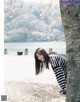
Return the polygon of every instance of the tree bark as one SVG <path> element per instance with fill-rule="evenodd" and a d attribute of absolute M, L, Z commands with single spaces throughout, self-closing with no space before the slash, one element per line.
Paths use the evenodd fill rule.
<path fill-rule="evenodd" d="M 65 37 L 66 41 L 66 45 L 67 49 L 66 51 L 68 60 L 67 63 L 67 74 L 68 72 L 67 81 L 67 89 L 66 102 L 80 102 L 80 4 L 62 4 L 61 2 L 60 7 L 62 20 L 64 28 Z"/>

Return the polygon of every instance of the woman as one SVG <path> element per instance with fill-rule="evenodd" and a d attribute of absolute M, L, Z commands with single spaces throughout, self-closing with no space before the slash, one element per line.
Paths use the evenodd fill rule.
<path fill-rule="evenodd" d="M 66 57 L 64 55 L 55 53 L 51 54 L 48 54 L 43 48 L 39 48 L 35 51 L 34 58 L 35 56 L 35 61 L 36 75 L 43 71 L 44 65 L 45 64 L 46 69 L 49 69 L 49 63 L 50 63 L 55 74 L 57 80 L 62 90 L 61 89 L 60 93 L 65 94 L 66 94 L 66 79 L 67 75 L 66 66 Z"/>

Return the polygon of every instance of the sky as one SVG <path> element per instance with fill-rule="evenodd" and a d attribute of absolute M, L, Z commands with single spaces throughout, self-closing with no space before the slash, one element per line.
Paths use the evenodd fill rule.
<path fill-rule="evenodd" d="M 51 1 L 52 1 L 53 4 L 59 3 L 59 0 L 27 0 L 23 0 L 21 1 L 29 2 L 42 3 L 51 3 Z"/>
<path fill-rule="evenodd" d="M 59 0 L 21 0 L 19 1 L 23 1 L 27 3 L 27 2 L 31 2 L 40 3 L 51 3 L 52 2 L 54 4 L 58 4 L 59 2 Z M 9 0 L 3 0 L 6 1 L 11 1 Z M 13 1 L 14 1 L 15 0 L 13 0 Z"/>

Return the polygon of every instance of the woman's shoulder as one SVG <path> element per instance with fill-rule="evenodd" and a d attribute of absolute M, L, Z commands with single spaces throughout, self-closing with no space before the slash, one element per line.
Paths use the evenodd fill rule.
<path fill-rule="evenodd" d="M 52 58 L 59 56 L 58 54 L 50 54 L 49 57 Z"/>
<path fill-rule="evenodd" d="M 65 57 L 66 59 L 66 54 L 61 54 L 55 53 L 57 54 L 51 54 L 48 56 L 53 57 Z"/>
<path fill-rule="evenodd" d="M 57 53 L 55 52 L 50 52 L 49 55 L 50 57 L 55 56 L 56 56 Z"/>

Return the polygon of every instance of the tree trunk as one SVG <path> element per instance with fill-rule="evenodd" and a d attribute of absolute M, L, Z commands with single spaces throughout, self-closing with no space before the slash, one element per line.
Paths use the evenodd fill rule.
<path fill-rule="evenodd" d="M 80 6 L 79 2 L 78 4 L 62 4 L 61 2 L 60 6 L 62 21 L 63 23 L 65 36 L 66 40 L 67 52 L 66 51 L 68 60 L 67 63 L 67 69 L 68 73 L 67 82 L 67 89 L 66 102 L 80 102 Z"/>

